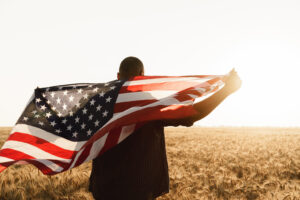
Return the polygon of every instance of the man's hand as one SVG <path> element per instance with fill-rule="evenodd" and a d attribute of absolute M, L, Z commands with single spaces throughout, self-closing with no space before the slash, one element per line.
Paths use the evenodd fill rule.
<path fill-rule="evenodd" d="M 236 69 L 232 69 L 225 81 L 225 84 L 224 89 L 229 96 L 231 94 L 238 90 L 241 86 L 242 82 L 240 78 L 235 70 Z"/>
<path fill-rule="evenodd" d="M 221 89 L 209 97 L 202 101 L 195 104 L 194 103 L 194 107 L 199 113 L 197 116 L 193 117 L 193 121 L 199 120 L 205 117 L 215 109 L 226 97 L 238 90 L 241 86 L 241 81 L 235 70 L 233 69 L 229 74 L 225 81 L 224 79 L 225 85 L 222 89 Z"/>

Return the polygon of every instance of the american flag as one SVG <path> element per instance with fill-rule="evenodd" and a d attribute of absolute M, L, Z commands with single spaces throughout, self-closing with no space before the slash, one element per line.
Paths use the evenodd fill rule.
<path fill-rule="evenodd" d="M 224 76 L 204 75 L 206 76 L 138 76 L 126 81 L 116 80 L 105 83 L 76 84 L 56 86 L 44 88 L 37 88 L 29 102 L 0 151 L 0 171 L 15 163 L 26 162 L 34 165 L 44 173 L 50 175 L 62 172 L 80 165 L 95 158 L 122 141 L 141 126 L 148 121 L 189 117 L 198 113 L 193 107 L 193 104 L 206 98 L 224 85 Z"/>

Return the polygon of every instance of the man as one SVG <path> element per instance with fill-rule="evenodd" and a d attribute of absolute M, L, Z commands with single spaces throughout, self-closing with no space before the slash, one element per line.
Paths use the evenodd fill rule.
<path fill-rule="evenodd" d="M 214 94 L 201 102 L 194 104 L 194 108 L 200 113 L 194 117 L 172 120 L 165 120 L 149 122 L 145 125 L 133 133 L 121 143 L 106 152 L 101 156 L 93 160 L 92 170 L 90 180 L 90 189 L 95 199 L 100 200 L 152 200 L 168 192 L 169 190 L 169 179 L 164 136 L 164 126 L 191 126 L 196 121 L 201 119 L 206 116 L 229 95 L 239 89 L 241 81 L 235 71 L 232 71 L 227 79 L 224 87 Z M 136 57 L 127 57 L 121 62 L 117 79 L 126 80 L 136 76 L 144 75 L 144 67 L 142 62 Z"/>

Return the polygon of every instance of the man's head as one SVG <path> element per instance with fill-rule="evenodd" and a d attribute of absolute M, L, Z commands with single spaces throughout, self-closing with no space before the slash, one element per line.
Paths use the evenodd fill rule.
<path fill-rule="evenodd" d="M 144 74 L 144 68 L 143 64 L 138 58 L 134 57 L 126 57 L 121 63 L 119 69 L 118 75 L 118 79 L 124 80 L 129 79 L 135 76 L 143 76 Z"/>

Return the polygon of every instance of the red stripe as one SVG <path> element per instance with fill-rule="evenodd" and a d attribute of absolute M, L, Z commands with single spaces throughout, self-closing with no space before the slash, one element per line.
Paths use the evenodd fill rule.
<path fill-rule="evenodd" d="M 128 80 L 129 81 L 142 80 L 151 79 L 166 78 L 170 78 L 170 76 L 136 76 Z"/>
<path fill-rule="evenodd" d="M 42 171 L 43 174 L 48 175 L 52 175 L 57 173 L 58 172 L 53 172 L 50 168 L 43 164 L 35 160 L 28 160 L 24 158 L 21 159 L 23 160 L 29 163 L 29 164 L 33 164 L 36 167 L 41 171 Z M 0 164 L 0 172 L 1 172 L 11 165 L 14 164 L 20 160 L 15 160 L 17 161 L 13 161 L 5 163 Z"/>
<path fill-rule="evenodd" d="M 140 80 L 152 79 L 167 78 L 177 78 L 190 77 L 201 78 L 205 78 L 215 76 L 213 75 L 188 75 L 184 76 L 136 76 L 131 79 L 127 80 L 129 81 Z"/>
<path fill-rule="evenodd" d="M 199 86 L 199 84 L 204 84 L 200 86 L 202 87 L 208 85 L 207 82 L 200 83 L 194 82 L 180 81 L 176 81 L 178 82 L 172 82 L 158 83 L 144 84 L 140 85 L 124 86 L 120 89 L 119 94 L 123 93 L 134 92 L 159 90 L 172 90 L 177 91 L 184 90 L 187 88 L 193 87 L 195 86 Z"/>
<path fill-rule="evenodd" d="M 0 172 L 4 171 L 8 166 L 5 166 L 8 164 L 3 163 L 1 164 L 0 165 Z"/>
<path fill-rule="evenodd" d="M 105 143 L 98 156 L 102 154 L 112 147 L 116 145 L 118 142 L 118 140 L 120 136 L 122 129 L 122 128 L 120 125 L 119 127 L 112 130 L 108 135 Z"/>
<path fill-rule="evenodd" d="M 179 101 L 183 102 L 184 101 L 192 100 L 192 97 L 187 94 L 178 94 L 178 95 L 173 98 L 175 98 Z"/>
<path fill-rule="evenodd" d="M 60 147 L 51 143 L 50 142 L 40 138 L 24 133 L 18 132 L 14 132 L 16 133 L 11 134 L 7 140 L 7 141 L 11 140 L 18 141 L 22 142 L 27 143 L 34 146 L 51 154 L 62 158 L 69 159 L 73 156 L 76 151 L 67 150 Z"/>
<path fill-rule="evenodd" d="M 196 90 L 185 90 L 187 91 L 183 91 L 177 94 L 180 95 L 189 95 L 187 96 L 192 95 L 196 95 L 198 97 L 202 96 L 204 94 Z M 205 88 L 206 90 L 209 88 Z M 190 98 L 192 99 L 191 96 Z"/>
<path fill-rule="evenodd" d="M 218 90 L 219 88 L 220 87 L 216 87 L 210 92 L 212 93 Z"/>
<path fill-rule="evenodd" d="M 189 95 L 196 95 L 198 97 L 202 96 L 203 94 L 200 92 L 194 89 L 189 88 L 186 90 L 184 90 L 178 93 L 174 98 L 175 98 L 180 101 L 182 102 L 185 101 L 189 100 L 193 100 L 195 98 L 193 98 Z"/>
<path fill-rule="evenodd" d="M 69 169 L 67 168 L 72 164 L 68 163 L 62 161 L 49 159 L 51 160 L 48 160 L 56 164 L 65 169 Z"/>
<path fill-rule="evenodd" d="M 91 143 L 90 145 L 86 146 L 81 154 L 77 160 L 75 164 L 75 166 L 78 166 L 83 163 L 88 156 L 89 156 L 91 148 L 93 144 Z"/>
<path fill-rule="evenodd" d="M 59 173 L 57 172 L 52 171 L 49 167 L 48 167 L 42 163 L 39 162 L 35 160 L 25 160 L 28 162 L 31 164 L 32 164 L 40 170 L 41 170 L 43 174 L 48 175 L 53 175 Z"/>
<path fill-rule="evenodd" d="M 29 163 L 34 165 L 44 173 L 49 175 L 51 174 L 55 174 L 58 172 L 53 172 L 50 168 L 43 164 L 33 159 L 37 159 L 23 152 L 18 151 L 13 149 L 2 149 L 0 152 L 0 156 L 1 156 L 15 160 L 10 162 L 0 164 L 4 166 L 4 167 L 8 167 L 13 164 L 21 160 L 23 160 Z M 70 163 L 64 163 L 60 161 L 53 160 L 49 160 L 64 168 L 65 168 L 70 165 L 68 164 Z M 3 167 L 2 170 L 4 170 Z"/>
<path fill-rule="evenodd" d="M 220 80 L 222 79 L 219 77 L 216 78 L 212 79 L 207 81 L 207 83 L 211 84 L 211 85 L 215 83 Z"/>
<path fill-rule="evenodd" d="M 0 152 L 0 156 L 1 156 L 15 160 L 34 159 L 35 159 L 35 158 L 27 154 L 26 154 L 23 152 L 18 151 L 13 149 L 8 148 L 6 149 L 2 149 Z"/>
<path fill-rule="evenodd" d="M 148 104 L 156 102 L 158 100 L 152 99 L 154 100 L 146 100 L 134 101 L 128 102 L 116 103 L 114 106 L 114 113 L 118 113 L 126 110 L 132 107 L 137 106 L 141 107 L 142 106 L 148 105 Z"/>

